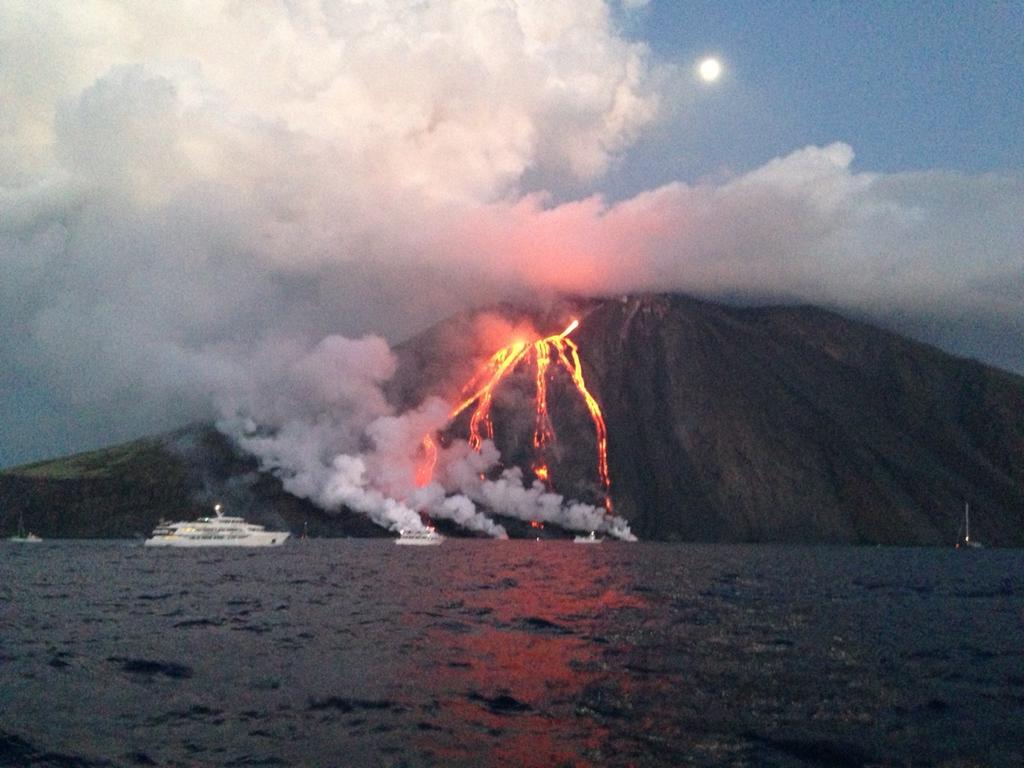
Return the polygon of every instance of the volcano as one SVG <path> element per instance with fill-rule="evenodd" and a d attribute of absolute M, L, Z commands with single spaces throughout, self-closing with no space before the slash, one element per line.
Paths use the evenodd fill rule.
<path fill-rule="evenodd" d="M 552 365 L 547 377 L 548 353 L 535 346 L 532 364 L 509 370 L 475 426 L 495 441 L 506 466 L 515 466 L 560 494 L 592 503 L 607 501 L 641 539 L 692 541 L 954 545 L 965 500 L 971 503 L 973 533 L 988 545 L 1024 546 L 1024 379 L 815 307 L 735 307 L 670 294 L 606 299 L 562 299 L 543 309 L 499 305 L 487 311 L 540 330 L 538 339 L 557 339 L 570 318 L 580 320 L 571 337 L 579 355 L 578 382 L 571 375 L 572 364 Z M 322 535 L 374 535 L 365 518 L 344 512 L 329 515 L 283 493 L 276 478 L 254 474 L 255 462 L 238 454 L 211 428 L 198 428 L 80 457 L 10 469 L 0 474 L 0 531 L 13 531 L 19 514 L 43 536 L 127 535 L 148 529 L 161 513 L 174 518 L 225 488 L 246 488 L 246 505 L 262 510 L 263 519 L 298 531 L 305 522 Z M 462 313 L 395 347 L 399 369 L 388 385 L 388 396 L 399 409 L 414 406 L 433 393 L 459 404 L 459 387 L 477 374 L 480 350 L 466 346 L 479 313 Z M 435 440 L 472 439 L 474 409 L 467 405 Z M 578 388 L 582 380 L 603 417 L 604 430 L 595 432 L 594 412 Z M 538 412 L 538 389 L 543 389 L 544 413 Z M 162 500 L 174 500 L 175 510 L 161 508 Z"/>

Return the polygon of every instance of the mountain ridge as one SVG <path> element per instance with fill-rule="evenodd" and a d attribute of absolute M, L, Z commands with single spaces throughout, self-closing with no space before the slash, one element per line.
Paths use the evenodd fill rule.
<path fill-rule="evenodd" d="M 1024 546 L 1024 378 L 810 305 L 737 307 L 675 295 L 645 294 L 611 299 L 561 298 L 540 309 L 505 305 L 498 313 L 545 329 L 563 326 L 569 316 L 583 321 L 574 334 L 588 385 L 604 409 L 615 511 L 629 519 L 635 533 L 645 539 L 696 541 L 952 545 L 966 499 L 972 502 L 974 531 L 985 544 Z M 400 365 L 386 392 L 396 406 L 410 406 L 429 394 L 448 394 L 472 370 L 468 331 L 481 312 L 457 314 L 395 348 Z M 377 535 L 351 514 L 327 515 L 284 493 L 275 478 L 256 474 L 253 460 L 234 454 L 221 436 L 206 434 L 204 451 L 216 459 L 216 485 L 243 476 L 262 515 L 294 529 L 313 518 L 323 535 Z M 593 430 L 568 393 L 555 387 L 551 397 L 559 444 L 554 487 L 567 495 L 593 495 Z M 203 459 L 168 451 L 173 493 L 137 479 L 121 476 L 123 493 L 141 505 L 159 492 L 190 511 L 204 495 Z M 47 461 L 0 472 L 0 531 L 11 528 L 17 510 L 66 483 L 80 482 L 80 497 L 97 479 L 31 478 Z M 519 399 L 514 388 L 495 404 L 495 436 L 506 460 L 521 465 L 526 448 L 517 433 Z M 72 511 L 83 504 L 67 486 L 59 502 Z M 67 533 L 85 535 L 91 523 L 78 519 Z M 95 532 L 115 536 L 116 530 L 94 523 Z M 56 521 L 41 534 L 61 528 Z"/>

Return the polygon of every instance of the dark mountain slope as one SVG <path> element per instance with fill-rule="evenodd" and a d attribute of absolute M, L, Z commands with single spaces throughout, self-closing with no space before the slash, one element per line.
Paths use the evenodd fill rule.
<path fill-rule="evenodd" d="M 194 426 L 165 435 L 135 441 L 106 449 L 0 471 L 0 536 L 10 536 L 17 528 L 19 515 L 23 517 L 26 528 L 46 538 L 126 538 L 148 536 L 160 518 L 171 520 L 192 519 L 208 513 L 215 500 L 225 502 L 229 513 L 244 513 L 248 520 L 301 533 L 306 527 L 312 536 L 380 536 L 386 534 L 362 515 L 347 513 L 328 515 L 311 504 L 284 491 L 278 478 L 257 472 L 256 461 L 238 454 L 223 436 L 210 427 Z"/>
<path fill-rule="evenodd" d="M 589 386 L 602 405 L 609 433 L 609 458 L 616 511 L 630 519 L 640 537 L 684 540 L 891 543 L 950 545 L 956 541 L 965 499 L 973 503 L 976 536 L 991 544 L 1024 545 L 1024 379 L 813 307 L 737 308 L 675 296 L 654 295 L 612 300 L 567 300 L 541 313 L 506 307 L 502 313 L 514 319 L 530 318 L 542 333 L 558 332 L 573 315 L 583 320 L 575 334 Z M 452 395 L 452 384 L 466 380 L 472 369 L 464 365 L 472 318 L 461 314 L 398 348 L 402 364 L 391 391 L 396 400 L 411 405 L 430 392 Z M 548 386 L 559 440 L 551 462 L 555 489 L 567 495 L 596 502 L 595 444 L 586 414 L 564 377 L 558 381 Z M 524 369 L 495 400 L 496 441 L 508 463 L 530 466 L 532 372 Z M 465 435 L 465 421 L 453 430 Z"/>
<path fill-rule="evenodd" d="M 1024 544 L 1024 380 L 812 307 L 737 309 L 675 297 L 648 297 L 591 305 L 578 335 L 582 355 L 605 407 L 618 506 L 640 535 L 726 541 L 813 541 L 948 544 L 954 542 L 965 498 L 976 508 L 977 535 L 993 543 Z"/>

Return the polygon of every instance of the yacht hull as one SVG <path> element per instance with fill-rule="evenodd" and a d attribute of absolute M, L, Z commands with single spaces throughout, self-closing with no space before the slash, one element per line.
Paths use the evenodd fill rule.
<path fill-rule="evenodd" d="M 231 537 L 170 535 L 153 537 L 146 540 L 143 546 L 152 547 L 175 547 L 190 548 L 213 547 L 264 547 L 279 546 L 289 538 L 290 533 L 274 531 L 272 532 L 253 532 L 243 536 L 235 536 Z"/>
<path fill-rule="evenodd" d="M 433 546 L 440 545 L 444 538 L 426 539 L 399 538 L 395 540 L 395 545 L 412 546 Z"/>

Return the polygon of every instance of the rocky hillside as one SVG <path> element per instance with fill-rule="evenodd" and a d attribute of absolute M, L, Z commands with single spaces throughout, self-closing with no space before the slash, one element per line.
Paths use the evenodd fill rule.
<path fill-rule="evenodd" d="M 965 500 L 971 503 L 974 536 L 990 545 L 1024 545 L 1024 379 L 815 307 L 737 308 L 680 297 L 660 295 L 561 303 L 533 319 L 538 328 L 556 331 L 574 314 L 583 320 L 573 336 L 580 348 L 588 385 L 603 407 L 609 433 L 609 456 L 616 512 L 630 518 L 634 532 L 646 539 L 746 542 L 765 541 L 952 545 L 956 539 Z M 400 349 L 404 367 L 395 381 L 395 397 L 410 403 L 441 380 L 459 354 L 472 318 L 459 317 Z M 593 480 L 594 443 L 586 414 L 563 382 L 552 408 L 561 446 L 551 470 L 557 489 L 568 494 L 585 495 Z M 522 413 L 526 381 L 495 407 L 496 437 L 504 455 L 526 465 Z"/>
<path fill-rule="evenodd" d="M 605 414 L 614 505 L 641 538 L 731 542 L 766 541 L 950 545 L 955 542 L 965 499 L 972 504 L 972 533 L 988 545 L 1024 546 L 1024 379 L 813 307 L 739 308 L 662 295 L 601 300 L 567 300 L 542 312 L 502 307 L 502 315 L 530 319 L 540 331 L 557 332 L 571 315 L 583 320 L 575 334 L 587 382 Z M 261 475 L 210 429 L 194 429 L 94 453 L 0 472 L 0 533 L 12 531 L 19 513 L 44 536 L 128 536 L 149 531 L 158 518 L 200 512 L 214 496 L 237 493 L 237 503 L 252 519 L 326 535 L 378 535 L 382 532 L 357 515 L 327 516 L 284 493 L 276 479 Z M 406 406 L 435 391 L 446 395 L 473 370 L 466 340 L 474 318 L 462 314 L 397 348 L 401 365 L 388 395 Z M 600 495 L 595 472 L 596 446 L 588 414 L 564 375 L 554 374 L 550 388 L 551 413 L 558 439 L 549 456 L 555 489 L 575 497 L 596 500 Z M 525 370 L 497 397 L 494 408 L 497 442 L 508 462 L 529 467 L 532 379 Z"/>

